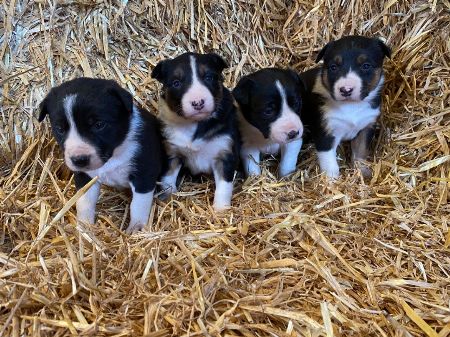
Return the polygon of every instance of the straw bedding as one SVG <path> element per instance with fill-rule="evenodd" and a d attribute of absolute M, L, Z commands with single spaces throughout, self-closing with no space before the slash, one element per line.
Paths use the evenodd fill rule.
<path fill-rule="evenodd" d="M 0 7 L 1 134 L 0 179 L 1 234 L 0 261 L 0 336 L 168 336 L 450 336 L 449 170 L 450 104 L 450 3 L 446 1 L 290 1 L 276 0 L 188 1 L 43 1 L 5 0 Z M 275 159 L 266 160 L 263 177 L 237 181 L 232 211 L 216 216 L 211 207 L 213 185 L 208 177 L 196 180 L 186 177 L 177 196 L 168 202 L 157 201 L 151 213 L 151 229 L 128 237 L 118 229 L 127 224 L 130 193 L 104 188 L 98 206 L 98 224 L 77 229 L 73 204 L 76 198 L 71 175 L 64 165 L 61 154 L 51 137 L 48 122 L 38 125 L 35 109 L 51 86 L 81 75 L 114 78 L 131 92 L 140 104 L 155 113 L 158 84 L 150 78 L 151 69 L 161 59 L 189 50 L 219 52 L 231 65 L 225 73 L 225 84 L 231 88 L 240 76 L 264 66 L 290 66 L 300 71 L 312 67 L 316 53 L 327 41 L 347 34 L 359 34 L 384 37 L 393 49 L 393 59 L 387 61 L 383 111 L 375 151 L 372 179 L 364 182 L 359 173 L 347 167 L 338 183 L 330 184 L 318 174 L 316 161 L 310 145 L 303 148 L 296 175 L 277 181 Z M 343 147 L 340 152 L 343 159 L 348 151 Z"/>

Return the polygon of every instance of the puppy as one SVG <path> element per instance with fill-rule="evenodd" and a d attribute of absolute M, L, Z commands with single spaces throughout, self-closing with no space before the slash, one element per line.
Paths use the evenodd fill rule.
<path fill-rule="evenodd" d="M 40 114 L 38 119 L 41 123 L 48 114 L 49 116 L 53 135 L 64 153 L 65 163 L 74 174 L 75 185 L 78 190 L 97 175 L 98 179 L 76 203 L 78 222 L 94 223 L 96 203 L 100 192 L 100 184 L 117 187 L 131 187 L 133 196 L 130 208 L 130 223 L 126 231 L 133 232 L 141 229 L 147 224 L 152 203 L 156 182 L 164 167 L 164 149 L 162 144 L 158 122 L 152 114 L 139 110 L 133 104 L 132 95 L 112 80 L 85 78 L 76 78 L 52 89 L 40 105 Z"/>
<path fill-rule="evenodd" d="M 259 165 L 261 153 L 268 154 L 276 154 L 281 150 L 281 157 L 279 171 L 281 177 L 288 175 L 295 170 L 298 156 L 302 143 L 303 126 L 299 116 L 302 102 L 300 94 L 302 84 L 297 73 L 291 70 L 285 70 L 273 68 L 266 68 L 244 77 L 239 82 L 233 91 L 233 95 L 238 105 L 238 119 L 242 143 L 240 153 L 246 175 L 260 175 L 261 171 Z"/>
<path fill-rule="evenodd" d="M 369 155 L 369 146 L 373 136 L 373 127 L 375 122 L 380 114 L 381 96 L 384 80 L 382 65 L 385 56 L 390 57 L 390 50 L 380 39 L 358 36 L 348 36 L 329 43 L 317 55 L 316 63 L 323 59 L 323 65 L 305 72 L 300 75 L 306 89 L 304 93 L 304 106 L 301 117 L 306 129 L 310 131 L 316 147 L 320 168 L 328 177 L 335 178 L 339 177 L 339 168 L 336 155 L 336 149 L 341 141 L 351 141 L 352 160 L 355 164 L 359 161 L 364 161 Z M 367 167 L 361 166 L 363 176 L 370 176 L 371 172 Z"/>
<path fill-rule="evenodd" d="M 163 85 L 160 103 L 159 117 L 162 122 L 166 149 L 169 159 L 169 169 L 162 179 L 162 187 L 167 192 L 161 196 L 166 197 L 177 190 L 176 182 L 181 166 L 185 165 L 193 174 L 206 173 L 213 173 L 216 186 L 213 206 L 216 211 L 220 211 L 230 207 L 233 187 L 233 180 L 238 154 L 238 137 L 236 123 L 235 110 L 231 93 L 223 86 L 222 70 L 228 66 L 221 57 L 213 53 L 206 54 L 190 53 L 185 53 L 173 59 L 164 60 L 158 63 L 152 72 L 152 77 L 158 80 Z"/>

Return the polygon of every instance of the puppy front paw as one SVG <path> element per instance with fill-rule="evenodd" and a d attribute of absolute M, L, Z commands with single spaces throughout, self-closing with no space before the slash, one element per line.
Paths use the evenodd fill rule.
<path fill-rule="evenodd" d="M 355 168 L 359 169 L 364 179 L 370 179 L 372 176 L 373 175 L 372 170 L 369 165 L 361 161 L 355 161 L 354 164 Z"/>
<path fill-rule="evenodd" d="M 230 209 L 231 207 L 231 205 L 229 204 L 223 204 L 214 202 L 213 206 L 214 210 L 214 211 L 219 213 L 224 212 Z"/>
<path fill-rule="evenodd" d="M 324 171 L 328 179 L 333 180 L 335 180 L 339 178 L 339 167 L 337 166 L 335 167 L 329 167 L 325 170 Z"/>
<path fill-rule="evenodd" d="M 280 167 L 279 172 L 279 177 L 281 178 L 286 176 L 294 172 L 295 170 L 295 168 L 288 168 Z"/>
<path fill-rule="evenodd" d="M 159 200 L 165 201 L 170 198 L 170 197 L 172 194 L 177 192 L 177 190 L 176 186 L 166 185 L 162 187 L 161 192 L 159 192 L 158 197 Z"/>
<path fill-rule="evenodd" d="M 146 224 L 142 221 L 134 221 L 136 222 L 131 222 L 125 231 L 126 234 L 130 235 L 137 232 L 142 230 Z"/>

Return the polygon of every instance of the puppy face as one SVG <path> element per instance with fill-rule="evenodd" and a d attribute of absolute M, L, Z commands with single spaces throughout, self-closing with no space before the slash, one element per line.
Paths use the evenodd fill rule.
<path fill-rule="evenodd" d="M 85 172 L 99 168 L 112 156 L 115 149 L 123 142 L 127 135 L 133 104 L 131 95 L 114 81 L 99 79 L 79 78 L 64 83 L 51 90 L 40 106 L 41 111 L 38 120 L 43 121 L 46 115 L 49 115 L 53 135 L 63 150 L 66 165 L 73 171 L 80 171 Z"/>
<path fill-rule="evenodd" d="M 191 120 L 198 121 L 206 119 L 212 116 L 222 98 L 223 91 L 222 80 L 222 70 L 227 67 L 225 61 L 219 56 L 213 53 L 205 54 L 189 53 L 185 53 L 175 58 L 159 62 L 152 72 L 152 78 L 156 79 L 163 84 L 163 91 L 162 98 L 165 100 L 171 111 L 184 118 Z"/>
<path fill-rule="evenodd" d="M 390 50 L 380 39 L 357 36 L 348 36 L 335 41 L 328 43 L 320 52 L 316 60 L 316 63 L 323 58 L 324 63 L 322 69 L 322 82 L 329 92 L 333 99 L 340 101 L 361 101 L 370 94 L 377 86 L 382 76 L 382 70 L 383 60 L 385 56 L 390 57 Z"/>
<path fill-rule="evenodd" d="M 240 107 L 241 112 L 246 120 L 260 131 L 264 137 L 277 143 L 282 144 L 301 138 L 303 133 L 303 126 L 299 118 L 302 101 L 300 95 L 301 85 L 301 81 L 297 74 L 291 70 L 286 70 L 271 68 L 267 68 L 256 72 L 241 79 L 236 87 L 233 91 L 233 95 Z"/>

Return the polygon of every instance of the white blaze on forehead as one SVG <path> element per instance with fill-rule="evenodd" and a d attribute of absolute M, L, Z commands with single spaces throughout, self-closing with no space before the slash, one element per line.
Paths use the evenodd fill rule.
<path fill-rule="evenodd" d="M 270 133 L 270 138 L 276 142 L 283 144 L 289 141 L 288 136 L 289 132 L 294 131 L 298 131 L 298 136 L 291 140 L 297 139 L 301 137 L 303 133 L 303 125 L 299 117 L 289 106 L 287 101 L 286 92 L 284 88 L 281 83 L 277 80 L 275 83 L 279 93 L 281 97 L 281 113 L 277 119 L 271 124 Z"/>
<path fill-rule="evenodd" d="M 199 117 L 199 119 L 206 118 L 213 112 L 215 107 L 214 102 L 214 98 L 212 94 L 208 88 L 200 81 L 198 77 L 197 66 L 195 57 L 192 54 L 190 57 L 190 69 L 192 74 L 191 85 L 184 94 L 182 98 L 181 102 L 183 113 L 186 117 L 192 117 L 194 118 Z M 203 107 L 200 111 L 193 108 L 192 102 L 199 104 L 200 101 L 203 101 Z"/>
<path fill-rule="evenodd" d="M 349 72 L 345 76 L 340 78 L 335 82 L 333 90 L 334 92 L 334 97 L 338 100 L 361 100 L 362 81 L 360 77 L 350 68 Z M 340 88 L 353 89 L 351 95 L 352 96 L 344 97 L 340 91 Z"/>
<path fill-rule="evenodd" d="M 75 104 L 77 96 L 75 93 L 64 98 L 63 101 L 64 112 L 69 126 L 67 136 L 64 142 L 64 154 L 66 165 L 72 170 L 81 170 L 72 163 L 70 158 L 78 156 L 90 156 L 90 161 L 89 166 L 83 169 L 93 169 L 101 166 L 102 162 L 93 146 L 85 141 L 80 135 L 73 117 L 73 108 Z"/>

